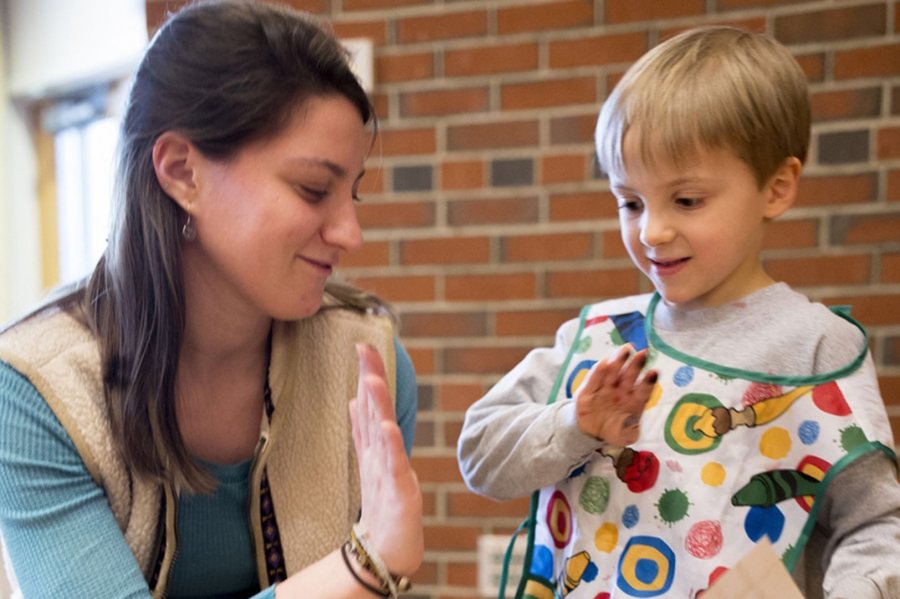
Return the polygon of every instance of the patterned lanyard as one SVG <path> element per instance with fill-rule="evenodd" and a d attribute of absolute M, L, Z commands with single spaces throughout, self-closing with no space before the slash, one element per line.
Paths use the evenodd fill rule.
<path fill-rule="evenodd" d="M 282 547 L 269 484 L 266 467 L 264 466 L 259 490 L 260 496 L 260 513 L 267 567 L 269 585 L 283 581 L 287 578 Z M 264 395 L 264 402 L 267 419 L 270 423 L 274 411 L 274 407 L 271 397 L 271 390 L 267 378 Z"/>

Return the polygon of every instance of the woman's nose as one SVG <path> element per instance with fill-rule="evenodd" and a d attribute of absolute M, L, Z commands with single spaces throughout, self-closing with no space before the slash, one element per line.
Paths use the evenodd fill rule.
<path fill-rule="evenodd" d="M 355 201 L 351 198 L 341 198 L 334 206 L 329 216 L 323 226 L 322 235 L 324 240 L 328 243 L 349 252 L 357 249 L 363 244 L 362 233 L 358 218 Z"/>

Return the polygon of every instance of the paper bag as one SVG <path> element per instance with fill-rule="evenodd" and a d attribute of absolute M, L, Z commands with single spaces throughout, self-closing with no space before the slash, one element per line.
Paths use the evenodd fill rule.
<path fill-rule="evenodd" d="M 803 596 L 768 540 L 765 536 L 738 564 L 717 578 L 711 587 L 702 594 L 701 599 L 803 599 Z"/>

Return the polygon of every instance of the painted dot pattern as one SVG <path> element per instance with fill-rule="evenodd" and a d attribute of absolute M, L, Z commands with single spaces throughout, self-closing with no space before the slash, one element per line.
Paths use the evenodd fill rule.
<path fill-rule="evenodd" d="M 532 570 L 548 578 L 548 597 L 567 588 L 570 596 L 594 598 L 694 596 L 737 561 L 734 551 L 744 551 L 763 538 L 769 539 L 785 559 L 797 554 L 803 526 L 814 502 L 816 490 L 831 465 L 848 452 L 871 442 L 848 408 L 859 398 L 837 383 L 803 387 L 744 380 L 733 375 L 723 376 L 695 365 L 681 363 L 656 347 L 648 346 L 659 376 L 641 421 L 641 438 L 630 449 L 598 453 L 554 491 L 541 492 L 546 526 L 537 530 L 539 558 L 532 563 Z M 576 390 L 595 361 L 611 355 L 625 340 L 640 331 L 638 319 L 629 315 L 626 329 L 616 330 L 616 318 L 594 318 L 587 330 L 594 343 L 578 342 L 585 351 L 571 362 L 561 379 L 560 395 Z M 649 455 L 658 466 L 647 484 L 635 485 Z M 591 560 L 570 571 L 566 580 L 565 563 L 586 550 Z"/>

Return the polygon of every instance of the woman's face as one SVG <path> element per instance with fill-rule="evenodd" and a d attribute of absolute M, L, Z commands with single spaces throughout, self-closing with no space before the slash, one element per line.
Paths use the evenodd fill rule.
<path fill-rule="evenodd" d="M 246 145 L 237 155 L 223 162 L 200 158 L 194 174 L 199 190 L 191 209 L 197 240 L 184 243 L 186 294 L 201 293 L 204 306 L 215 306 L 232 315 L 246 314 L 288 320 L 311 316 L 320 307 L 326 282 L 344 254 L 360 247 L 362 238 L 355 205 L 369 139 L 357 108 L 341 95 L 308 99 L 293 115 L 281 133 L 271 139 Z"/>

